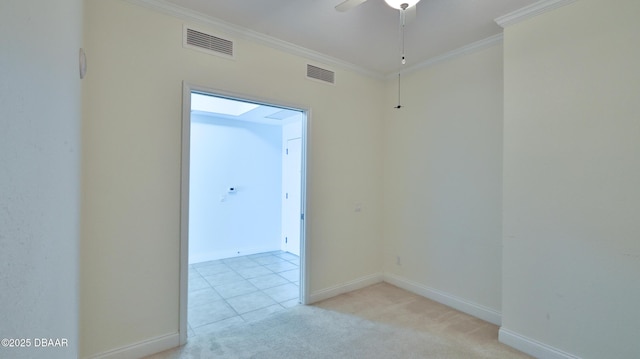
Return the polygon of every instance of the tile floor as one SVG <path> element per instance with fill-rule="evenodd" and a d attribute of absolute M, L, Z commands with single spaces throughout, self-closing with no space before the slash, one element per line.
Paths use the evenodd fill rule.
<path fill-rule="evenodd" d="M 257 320 L 276 312 L 299 304 L 299 257 L 284 251 L 269 252 L 193 264 L 189 266 L 188 303 L 188 336 L 202 335 L 212 330 L 237 323 Z"/>

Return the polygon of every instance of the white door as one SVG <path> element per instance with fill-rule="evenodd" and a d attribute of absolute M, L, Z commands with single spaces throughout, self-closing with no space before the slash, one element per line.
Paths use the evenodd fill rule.
<path fill-rule="evenodd" d="M 300 252 L 301 209 L 301 138 L 288 139 L 284 155 L 283 164 L 283 191 L 282 242 L 282 248 L 286 251 L 299 256 Z"/>

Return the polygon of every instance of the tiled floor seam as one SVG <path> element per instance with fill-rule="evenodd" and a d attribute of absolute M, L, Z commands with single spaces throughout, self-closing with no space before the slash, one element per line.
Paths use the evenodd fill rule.
<path fill-rule="evenodd" d="M 272 311 L 268 309 L 276 306 L 277 311 L 287 308 L 297 303 L 292 303 L 300 294 L 279 295 L 277 291 L 268 291 L 271 289 L 291 284 L 299 291 L 299 272 L 297 277 L 293 276 L 293 281 L 279 273 L 299 271 L 299 259 L 289 253 L 283 252 L 281 253 L 266 253 L 258 255 L 253 255 L 218 261 L 213 261 L 216 263 L 190 265 L 189 269 L 197 274 L 196 278 L 202 278 L 209 286 L 192 290 L 196 292 L 211 288 L 235 315 L 227 318 L 218 318 L 214 321 L 195 326 L 189 321 L 189 327 L 191 335 L 200 328 L 228 321 L 236 317 L 243 321 L 262 311 L 267 311 L 267 315 Z M 237 282 L 233 281 L 219 285 L 209 282 L 213 279 L 207 280 L 203 274 L 208 271 L 204 268 L 223 264 L 227 270 L 238 276 L 248 283 L 255 286 L 257 278 L 269 276 L 266 275 L 248 278 L 245 269 L 257 268 L 262 267 L 282 280 L 262 288 L 258 287 L 256 291 L 249 292 L 233 296 L 226 297 L 216 287 Z M 242 301 L 237 299 L 244 296 L 254 295 L 259 292 L 263 298 L 267 298 L 272 302 L 252 303 L 248 306 L 251 310 L 242 313 L 237 309 L 242 307 Z M 276 272 L 278 265 L 286 263 L 285 269 Z M 255 258 L 261 258 L 264 264 L 254 261 Z M 256 265 L 250 265 L 246 260 L 256 263 Z M 277 300 L 282 297 L 289 299 Z M 209 303 L 198 306 L 206 306 Z M 266 267 L 270 265 L 273 269 Z M 216 276 L 213 274 L 207 277 Z M 266 258 L 271 256 L 276 258 Z M 250 279 L 254 279 L 253 283 Z"/>

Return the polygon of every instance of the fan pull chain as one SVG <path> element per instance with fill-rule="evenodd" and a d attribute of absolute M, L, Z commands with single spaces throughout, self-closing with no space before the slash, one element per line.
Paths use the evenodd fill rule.
<path fill-rule="evenodd" d="M 400 34 L 401 46 L 401 65 L 406 65 L 405 50 L 405 19 L 406 21 L 405 12 L 407 7 L 406 4 L 403 4 L 403 8 L 400 11 L 400 20 L 399 22 L 400 26 L 399 30 Z M 401 69 L 398 73 L 398 104 L 393 108 L 398 109 L 402 108 L 401 101 Z"/>
<path fill-rule="evenodd" d="M 393 108 L 399 109 L 402 107 L 401 104 L 401 85 L 400 87 L 401 81 L 401 75 L 402 74 L 398 73 L 398 105 Z"/>
<path fill-rule="evenodd" d="M 405 14 L 406 10 L 402 9 L 404 10 L 400 10 L 401 31 L 401 64 L 404 65 L 406 64 L 405 53 L 405 21 L 406 19 Z"/>

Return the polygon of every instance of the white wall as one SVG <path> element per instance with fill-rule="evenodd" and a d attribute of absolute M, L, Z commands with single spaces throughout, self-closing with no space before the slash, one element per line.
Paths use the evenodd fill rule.
<path fill-rule="evenodd" d="M 556 10 L 506 28 L 504 44 L 505 88 L 504 171 L 503 335 L 512 344 L 525 347 L 536 341 L 545 345 L 534 346 L 540 356 L 552 357 L 553 348 L 583 358 L 640 358 L 640 220 L 640 102 L 637 97 L 640 92 L 640 48 L 638 44 L 640 4 L 637 0 L 581 0 Z"/>
<path fill-rule="evenodd" d="M 91 74 L 85 83 L 86 96 L 84 106 L 83 206 L 81 304 L 82 357 L 129 347 L 139 342 L 178 334 L 180 205 L 182 81 L 238 94 L 312 109 L 309 124 L 307 239 L 310 277 L 308 283 L 311 294 L 380 272 L 382 149 L 382 112 L 369 104 L 382 102 L 384 94 L 381 81 L 336 68 L 336 86 L 305 79 L 307 60 L 234 36 L 237 57 L 232 60 L 182 48 L 183 20 L 117 0 L 90 0 L 85 3 L 87 48 Z M 354 212 L 355 203 L 363 203 L 362 212 Z M 223 36 L 222 29 L 212 29 Z"/>
<path fill-rule="evenodd" d="M 447 300 L 447 304 L 483 317 L 488 320 L 499 321 L 501 282 L 501 201 L 502 85 L 502 48 L 500 44 L 452 59 L 402 77 L 402 109 L 392 109 L 397 100 L 397 80 L 390 81 L 387 85 L 388 100 L 386 108 L 384 155 L 384 271 L 393 283 L 439 300 Z"/>
<path fill-rule="evenodd" d="M 189 236 L 189 263 L 195 263 L 204 261 L 276 250 L 280 250 L 281 218 L 282 138 L 282 127 L 192 114 L 191 126 Z M 236 193 L 229 193 L 229 187 L 235 187 Z"/>
<path fill-rule="evenodd" d="M 4 1 L 0 2 L 0 309 L 0 338 L 27 338 L 31 340 L 29 348 L 0 348 L 0 358 L 75 358 L 78 352 L 78 274 L 80 151 L 81 86 L 78 72 L 78 51 L 82 44 L 82 0 L 48 1 Z M 58 348 L 36 348 L 35 338 L 66 338 L 69 346 Z"/>

